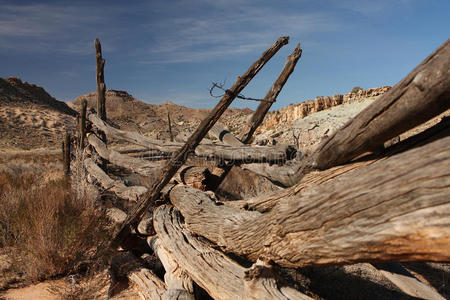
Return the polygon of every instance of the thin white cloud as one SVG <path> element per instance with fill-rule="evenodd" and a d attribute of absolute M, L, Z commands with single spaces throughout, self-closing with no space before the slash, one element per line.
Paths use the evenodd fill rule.
<path fill-rule="evenodd" d="M 325 31 L 334 31 L 341 27 L 332 15 L 318 12 L 310 13 L 291 11 L 279 11 L 267 8 L 261 8 L 243 9 L 242 8 L 232 12 L 224 11 L 223 15 L 211 14 L 204 14 L 202 18 L 194 17 L 183 17 L 168 19 L 148 28 L 149 32 L 155 37 L 155 42 L 148 52 L 148 56 L 153 57 L 150 61 L 141 61 L 145 63 L 159 63 L 192 62 L 203 61 L 224 55 L 240 55 L 253 52 L 282 35 L 289 35 L 294 41 L 316 32 Z M 157 34 L 163 29 L 164 34 Z M 249 1 L 239 1 L 247 4 Z M 203 0 L 199 1 L 208 2 Z"/>
<path fill-rule="evenodd" d="M 62 53 L 83 55 L 92 53 L 92 30 L 101 24 L 107 23 L 109 18 L 108 12 L 118 13 L 112 8 L 106 9 L 107 14 L 99 14 L 97 10 L 92 7 L 62 4 L 52 4 L 54 5 L 40 3 L 27 5 L 13 4 L 8 5 L 2 4 L 0 12 L 0 49 L 34 52 L 58 52 Z"/>
<path fill-rule="evenodd" d="M 411 4 L 414 0 L 380 0 L 376 1 L 370 0 L 340 0 L 335 2 L 338 7 L 339 7 L 360 13 L 366 15 L 372 15 L 377 14 L 399 5 L 403 6 Z"/>

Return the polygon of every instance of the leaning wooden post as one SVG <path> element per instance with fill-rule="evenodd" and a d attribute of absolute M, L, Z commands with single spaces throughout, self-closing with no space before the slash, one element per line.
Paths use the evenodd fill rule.
<path fill-rule="evenodd" d="M 85 138 L 86 134 L 86 119 L 87 103 L 86 99 L 83 98 L 82 101 L 82 106 L 80 115 L 79 130 L 79 149 L 83 149 L 84 145 Z"/>
<path fill-rule="evenodd" d="M 249 123 L 243 132 L 241 140 L 244 144 L 249 144 L 254 133 L 259 126 L 263 121 L 266 114 L 274 102 L 293 71 L 296 65 L 302 54 L 302 50 L 299 43 L 290 56 L 289 55 L 286 62 L 281 72 L 264 98 L 264 101 L 260 103 L 252 117 Z"/>
<path fill-rule="evenodd" d="M 67 178 L 70 174 L 70 133 L 66 132 L 64 136 L 63 149 L 63 164 L 64 174 Z"/>
<path fill-rule="evenodd" d="M 102 53 L 100 41 L 97 37 L 95 41 L 96 59 L 96 70 L 97 92 L 97 114 L 102 120 L 106 121 L 106 115 L 105 98 L 106 86 L 104 80 L 104 69 L 105 61 L 102 57 Z"/>
<path fill-rule="evenodd" d="M 149 189 L 139 200 L 137 204 L 123 223 L 121 229 L 111 242 L 111 247 L 115 248 L 122 244 L 123 247 L 123 242 L 129 237 L 132 231 L 136 226 L 152 204 L 159 198 L 160 192 L 186 161 L 189 155 L 193 153 L 203 138 L 224 112 L 236 97 L 271 58 L 277 53 L 280 48 L 288 43 L 289 37 L 280 37 L 274 44 L 267 49 L 257 61 L 255 61 L 243 75 L 237 79 L 233 86 L 228 90 L 216 106 L 203 121 L 180 150 L 176 152 L 157 178 L 154 183 Z"/>

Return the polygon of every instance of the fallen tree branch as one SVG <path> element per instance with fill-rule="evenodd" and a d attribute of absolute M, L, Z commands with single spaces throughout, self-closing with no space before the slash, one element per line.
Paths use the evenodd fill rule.
<path fill-rule="evenodd" d="M 122 199 L 126 199 L 130 201 L 136 201 L 140 195 L 142 195 L 147 192 L 147 188 L 142 186 L 127 186 L 122 182 L 118 180 L 114 180 L 109 177 L 92 159 L 88 158 L 83 161 L 87 171 L 87 172 L 97 180 L 105 190 L 109 190 L 113 192 Z"/>
<path fill-rule="evenodd" d="M 288 37 L 281 37 L 273 45 L 266 50 L 258 60 L 253 63 L 243 76 L 238 78 L 228 94 L 224 96 L 210 113 L 203 121 L 180 150 L 174 154 L 155 182 L 146 194 L 142 196 L 135 207 L 127 218 L 118 234 L 114 238 L 110 246 L 114 248 L 120 245 L 126 240 L 150 206 L 158 199 L 160 192 L 186 161 L 189 154 L 195 151 L 196 148 L 204 137 L 232 102 L 236 96 L 240 93 L 251 80 L 280 48 L 288 43 Z"/>
<path fill-rule="evenodd" d="M 108 148 L 95 134 L 90 133 L 87 137 L 89 144 L 94 147 L 99 156 L 113 164 L 118 166 L 124 168 L 128 169 L 136 173 L 147 176 L 157 176 L 160 172 L 163 167 L 165 162 L 148 162 L 143 160 L 118 153 L 118 152 Z"/>
<path fill-rule="evenodd" d="M 267 162 L 271 163 L 278 162 L 282 162 L 293 158 L 296 149 L 289 145 L 263 146 L 255 146 L 251 147 L 246 145 L 238 146 L 231 146 L 212 144 L 201 144 L 192 152 L 187 152 L 186 155 L 194 154 L 200 157 L 213 159 L 214 158 L 235 161 L 243 161 L 248 163 L 255 162 Z M 114 128 L 108 125 L 97 117 L 96 115 L 91 113 L 87 116 L 93 124 L 109 136 L 113 136 L 145 147 L 149 150 L 155 149 L 167 154 L 171 155 L 183 148 L 183 143 L 173 142 L 169 142 L 151 139 L 138 134 L 139 133 L 125 131 Z"/>
<path fill-rule="evenodd" d="M 264 276 L 255 276 L 256 268 L 262 268 L 259 264 L 250 269 L 246 269 L 230 259 L 219 251 L 212 248 L 208 243 L 200 241 L 181 225 L 181 215 L 172 207 L 162 205 L 155 210 L 154 221 L 155 229 L 161 242 L 166 249 L 170 249 L 170 255 L 178 264 L 200 286 L 207 291 L 209 295 L 215 299 L 312 299 L 290 287 L 284 286 L 280 286 L 280 282 L 276 281 L 271 270 L 265 270 Z M 151 246 L 153 242 L 149 240 Z"/>
<path fill-rule="evenodd" d="M 271 259 L 282 266 L 295 267 L 344 264 L 365 261 L 373 262 L 382 261 L 450 261 L 450 136 L 445 137 L 414 149 L 375 162 L 352 171 L 344 173 L 318 185 L 306 188 L 294 196 L 279 199 L 274 207 L 268 212 L 244 211 L 217 204 L 200 191 L 185 187 L 175 187 L 170 194 L 171 201 L 181 212 L 189 229 L 194 233 L 201 235 L 216 243 L 226 251 L 246 256 L 254 261 L 261 257 Z"/>

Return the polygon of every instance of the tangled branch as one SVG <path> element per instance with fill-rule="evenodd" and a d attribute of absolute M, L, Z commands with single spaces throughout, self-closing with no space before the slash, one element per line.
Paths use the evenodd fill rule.
<path fill-rule="evenodd" d="M 220 98 L 224 96 L 225 94 L 229 93 L 229 90 L 224 88 L 225 82 L 221 83 L 212 82 L 212 85 L 209 91 L 210 95 L 215 98 Z M 235 97 L 244 100 L 258 101 L 261 102 L 271 102 L 273 101 L 268 101 L 263 99 L 247 97 L 241 94 L 239 94 Z M 216 88 L 221 90 L 225 92 L 224 93 L 220 95 L 214 95 L 213 92 Z"/>

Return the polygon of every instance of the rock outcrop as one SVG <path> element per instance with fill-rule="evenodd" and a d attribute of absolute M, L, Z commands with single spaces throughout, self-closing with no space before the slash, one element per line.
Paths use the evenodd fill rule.
<path fill-rule="evenodd" d="M 351 92 L 345 95 L 337 94 L 333 96 L 317 97 L 313 100 L 309 100 L 296 104 L 292 104 L 274 112 L 270 112 L 266 117 L 264 122 L 257 132 L 257 134 L 265 132 L 274 128 L 280 125 L 284 127 L 292 126 L 295 120 L 301 119 L 311 114 L 337 106 L 342 104 L 349 103 L 358 102 L 369 99 L 375 99 L 389 90 L 389 85 L 384 87 L 367 89 L 368 90 L 360 90 L 355 93 Z"/>

